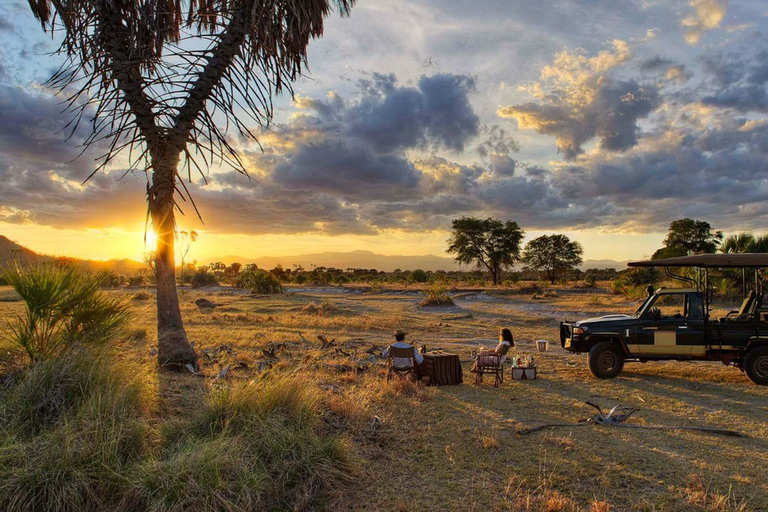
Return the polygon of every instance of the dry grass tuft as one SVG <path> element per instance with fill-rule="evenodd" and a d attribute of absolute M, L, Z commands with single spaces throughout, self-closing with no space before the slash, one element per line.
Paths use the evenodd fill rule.
<path fill-rule="evenodd" d="M 144 290 L 140 290 L 133 294 L 130 298 L 130 300 L 140 302 L 149 300 L 153 298 L 153 295 L 148 292 Z"/>
<path fill-rule="evenodd" d="M 730 486 L 725 494 L 712 489 L 706 484 L 702 475 L 698 474 L 692 474 L 684 491 L 684 498 L 686 503 L 692 506 L 698 507 L 709 512 L 744 512 L 751 510 L 745 499 L 738 499 Z"/>
<path fill-rule="evenodd" d="M 489 435 L 484 435 L 480 437 L 480 444 L 483 449 L 497 449 L 500 445 L 499 441 L 496 437 Z"/>

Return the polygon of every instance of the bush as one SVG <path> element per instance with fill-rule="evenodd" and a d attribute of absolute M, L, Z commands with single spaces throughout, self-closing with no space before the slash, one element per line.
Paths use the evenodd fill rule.
<path fill-rule="evenodd" d="M 148 418 L 154 404 L 148 380 L 140 368 L 124 361 L 117 366 L 105 356 L 81 350 L 56 359 L 35 364 L 23 377 L 18 385 L 0 396 L 0 415 L 2 426 L 0 445 L 0 507 L 4 510 L 97 510 L 116 507 L 131 464 L 145 454 L 148 448 Z"/>
<path fill-rule="evenodd" d="M 149 377 L 137 365 L 81 350 L 55 360 L 37 363 L 23 375 L 18 384 L 0 395 L 0 510 L 79 510 L 284 510 L 317 509 L 324 490 L 329 486 L 347 481 L 354 468 L 344 443 L 322 426 L 323 395 L 314 384 L 298 379 L 276 378 L 267 382 L 235 384 L 231 389 L 214 389 L 191 408 L 191 417 L 157 428 L 156 403 Z"/>
<path fill-rule="evenodd" d="M 125 281 L 125 277 L 116 273 L 115 271 L 102 270 L 97 273 L 97 278 L 101 284 L 102 287 L 107 288 L 115 288 L 119 287 L 123 285 Z"/>
<path fill-rule="evenodd" d="M 455 305 L 453 299 L 447 295 L 445 286 L 438 283 L 434 283 L 424 290 L 426 297 L 419 304 L 420 307 L 451 306 Z"/>
<path fill-rule="evenodd" d="M 253 293 L 266 294 L 275 294 L 280 293 L 284 290 L 279 280 L 272 274 L 259 269 L 249 269 L 238 274 L 234 283 L 235 287 L 243 289 L 250 289 Z"/>
<path fill-rule="evenodd" d="M 54 264 L 23 268 L 19 266 L 13 266 L 6 270 L 5 277 L 26 304 L 25 312 L 9 325 L 8 340 L 24 349 L 32 361 L 54 357 L 78 344 L 100 344 L 114 336 L 124 325 L 128 318 L 127 306 L 122 300 L 101 289 L 101 280 L 75 267 Z"/>
<path fill-rule="evenodd" d="M 192 275 L 189 282 L 193 288 L 196 288 L 208 286 L 218 286 L 218 282 L 215 275 L 206 267 L 202 267 L 197 270 Z"/>
<path fill-rule="evenodd" d="M 300 379 L 278 379 L 253 385 L 239 384 L 229 389 L 213 390 L 191 420 L 184 425 L 166 430 L 164 437 L 164 451 L 159 459 L 149 461 L 140 468 L 140 478 L 132 490 L 132 501 L 150 510 L 268 510 L 272 509 L 293 510 L 312 508 L 324 488 L 332 482 L 343 482 L 351 472 L 352 465 L 345 445 L 336 438 L 323 435 L 320 412 L 321 396 L 316 388 Z"/>
<path fill-rule="evenodd" d="M 410 280 L 414 282 L 422 283 L 426 283 L 428 280 L 428 275 L 425 271 L 420 269 L 415 269 L 417 270 L 412 271 L 410 275 Z"/>
<path fill-rule="evenodd" d="M 585 275 L 583 282 L 584 287 L 590 288 L 594 288 L 596 285 L 596 278 L 594 274 L 589 273 Z"/>
<path fill-rule="evenodd" d="M 129 286 L 143 286 L 145 282 L 145 277 L 142 275 L 133 275 L 128 277 L 128 282 Z"/>

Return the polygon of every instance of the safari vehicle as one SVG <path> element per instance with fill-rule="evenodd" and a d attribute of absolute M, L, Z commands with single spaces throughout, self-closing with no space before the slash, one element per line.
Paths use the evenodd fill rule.
<path fill-rule="evenodd" d="M 589 353 L 589 369 L 597 378 L 613 378 L 620 374 L 625 362 L 636 361 L 643 363 L 650 361 L 669 360 L 687 361 L 692 360 L 715 361 L 739 367 L 755 384 L 768 385 L 768 297 L 763 294 L 763 281 L 759 270 L 768 266 L 768 254 L 703 254 L 697 255 L 628 263 L 629 267 L 663 267 L 667 276 L 688 283 L 690 287 L 652 290 L 633 315 L 611 315 L 574 322 L 561 322 L 560 327 L 561 346 L 570 352 Z M 745 296 L 739 309 L 719 318 L 711 318 L 713 290 L 709 277 L 710 269 L 740 269 Z M 675 274 L 670 270 L 677 268 L 693 268 L 692 277 Z M 748 270 L 754 273 L 754 281 L 746 279 Z"/>

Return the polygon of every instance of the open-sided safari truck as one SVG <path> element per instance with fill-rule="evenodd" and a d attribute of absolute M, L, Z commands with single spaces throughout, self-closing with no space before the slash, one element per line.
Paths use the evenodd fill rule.
<path fill-rule="evenodd" d="M 628 263 L 629 267 L 663 267 L 667 276 L 688 283 L 688 288 L 661 288 L 649 295 L 633 315 L 611 315 L 575 322 L 562 322 L 560 328 L 561 344 L 566 350 L 579 353 L 589 352 L 589 369 L 597 378 L 612 378 L 618 375 L 627 361 L 680 360 L 701 360 L 720 361 L 726 365 L 733 365 L 743 370 L 754 383 L 768 386 L 768 297 L 764 296 L 760 269 L 768 266 L 768 254 L 703 254 L 697 255 Z M 718 318 L 711 318 L 713 289 L 710 277 L 710 269 L 739 269 L 745 296 L 739 309 Z M 687 276 L 674 273 L 673 269 L 691 268 Z"/>

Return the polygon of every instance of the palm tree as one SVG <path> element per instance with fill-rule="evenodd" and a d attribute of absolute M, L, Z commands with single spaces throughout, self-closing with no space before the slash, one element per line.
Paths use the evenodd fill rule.
<path fill-rule="evenodd" d="M 61 30 L 64 38 L 59 51 L 65 58 L 64 64 L 48 83 L 65 93 L 74 131 L 85 117 L 93 129 L 85 145 L 107 144 L 107 148 L 94 174 L 108 165 L 117 155 L 127 149 L 130 169 L 146 173 L 147 182 L 148 217 L 156 233 L 155 268 L 157 279 L 158 363 L 178 368 L 190 364 L 197 368 L 197 355 L 188 342 L 183 325 L 176 288 L 174 251 L 175 215 L 180 199 L 190 202 L 200 217 L 186 186 L 194 170 L 206 179 L 205 169 L 217 160 L 247 175 L 241 159 L 227 139 L 227 128 L 231 125 L 243 136 L 255 138 L 249 125 L 267 126 L 272 118 L 272 97 L 290 86 L 303 70 L 309 41 L 323 34 L 324 21 L 335 2 L 341 14 L 346 16 L 356 0 L 28 0 L 33 12 L 45 31 Z M 226 120 L 223 128 L 216 121 Z"/>
<path fill-rule="evenodd" d="M 724 253 L 737 253 L 756 252 L 754 250 L 756 243 L 756 237 L 751 233 L 747 232 L 743 232 L 738 234 L 728 236 L 723 242 L 720 249 Z"/>

